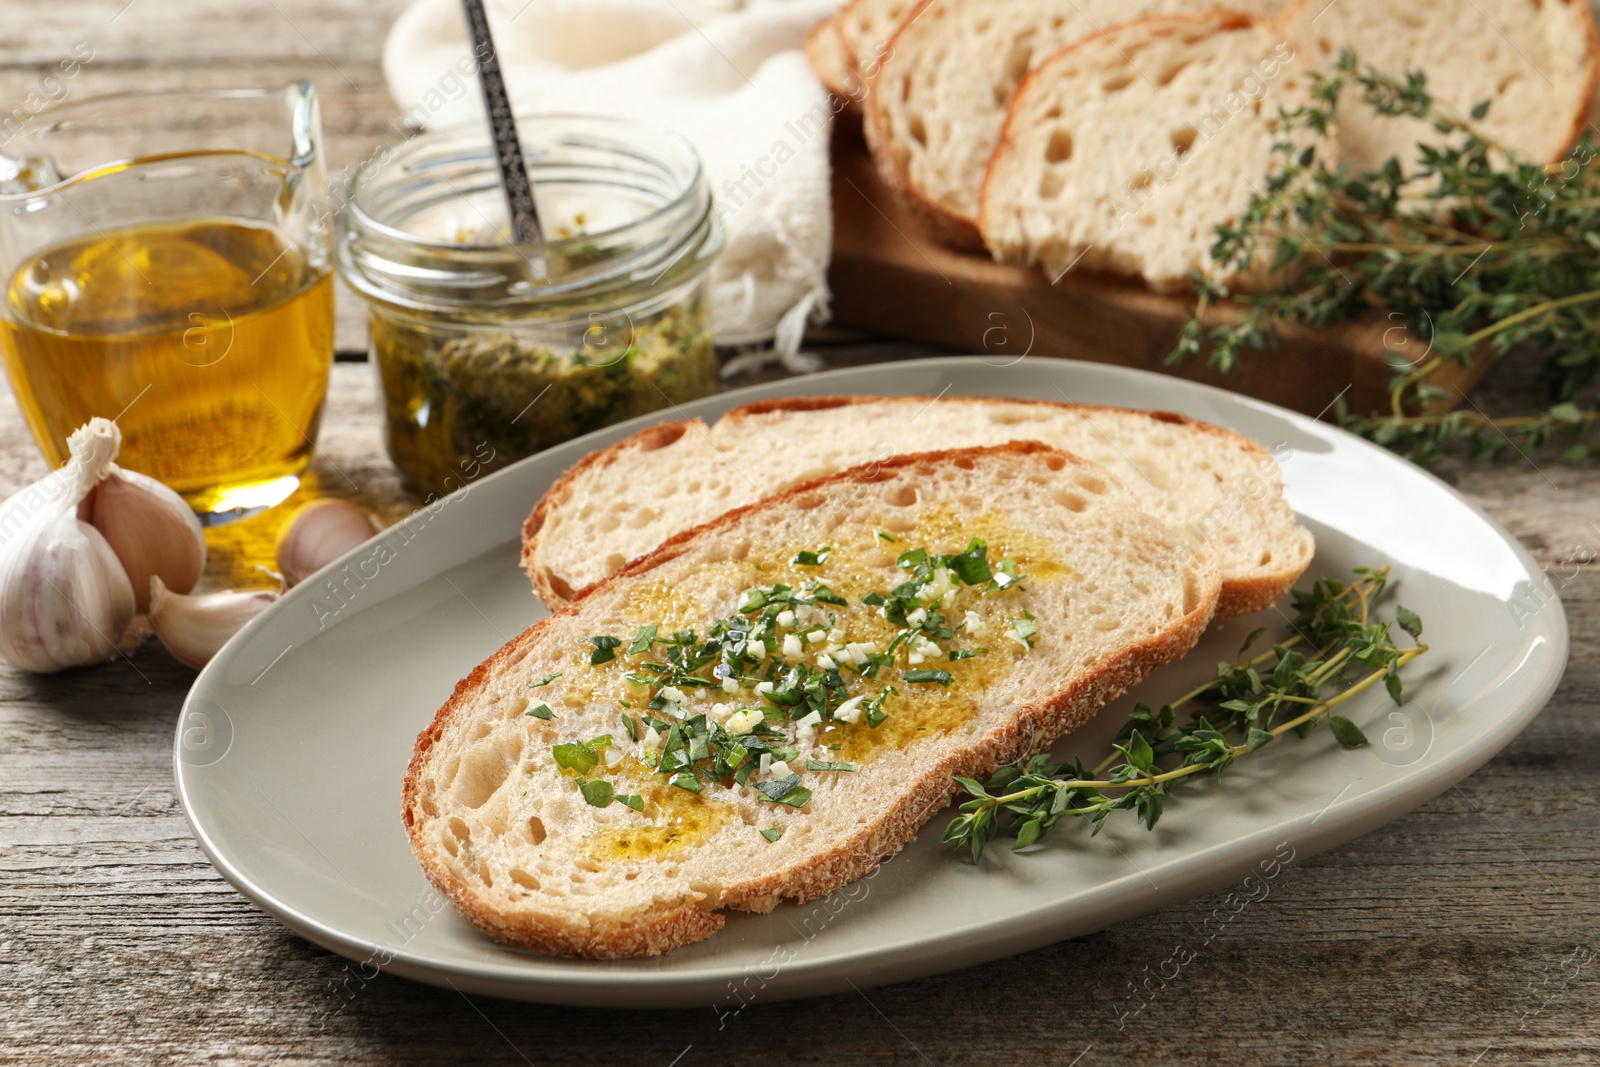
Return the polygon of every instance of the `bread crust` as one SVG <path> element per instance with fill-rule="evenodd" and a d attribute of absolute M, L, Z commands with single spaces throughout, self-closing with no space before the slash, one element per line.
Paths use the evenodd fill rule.
<path fill-rule="evenodd" d="M 521 563 L 541 601 L 553 609 L 572 600 L 576 592 L 554 575 L 536 564 L 534 553 L 539 534 L 553 510 L 571 501 L 576 483 L 585 473 L 611 466 L 629 449 L 651 450 L 669 445 L 691 431 L 707 432 L 708 428 L 702 419 L 665 421 L 651 426 L 611 446 L 590 453 L 567 470 L 540 499 L 523 525 Z"/>
<path fill-rule="evenodd" d="M 1187 654 L 1208 627 L 1218 602 L 1219 580 L 1209 573 L 1192 609 L 1145 639 L 1109 657 L 1062 690 L 1018 709 L 1010 720 L 985 734 L 972 746 L 924 769 L 897 802 L 793 877 L 767 876 L 728 887 L 717 901 L 695 892 L 622 916 L 589 916 L 582 926 L 540 914 L 507 914 L 489 905 L 455 880 L 420 836 L 419 802 L 425 762 L 452 715 L 467 707 L 492 673 L 515 657 L 520 647 L 558 619 L 576 612 L 585 599 L 673 560 L 699 539 L 715 537 L 755 512 L 786 509 L 799 496 L 837 485 L 882 480 L 883 472 L 994 454 L 1055 454 L 1076 465 L 1092 465 L 1072 454 L 1034 442 L 1020 441 L 1003 445 L 911 454 L 850 468 L 731 511 L 678 535 L 577 595 L 562 611 L 533 625 L 499 649 L 462 680 L 418 737 L 402 783 L 402 819 L 413 851 L 429 881 L 475 926 L 497 940 L 549 953 L 605 960 L 656 955 L 715 933 L 726 921 L 716 908 L 767 912 L 785 897 L 803 902 L 824 897 L 863 875 L 904 847 L 955 792 L 954 775 L 985 777 L 997 767 L 1048 747 L 1056 738 L 1087 721 L 1104 704 L 1155 669 Z"/>
<path fill-rule="evenodd" d="M 844 106 L 852 107 L 856 104 L 847 79 L 859 79 L 854 60 L 838 28 L 839 15 L 835 15 L 816 24 L 806 35 L 804 50 L 809 67 L 826 89 Z"/>
<path fill-rule="evenodd" d="M 698 427 L 701 433 L 710 428 L 700 419 L 683 422 L 667 422 L 653 426 L 586 457 L 555 482 L 536 505 L 523 527 L 521 563 L 542 603 L 557 611 L 583 592 L 572 588 L 537 563 L 538 536 L 549 514 L 572 500 L 576 485 L 585 472 L 610 466 L 630 449 L 662 447 Z M 1247 578 L 1223 578 L 1217 615 L 1220 619 L 1263 611 L 1288 593 L 1305 568 L 1288 565 L 1273 573 Z M 1047 400 L 965 397 L 961 399 L 1033 405 L 1071 411 L 1140 415 L 1219 437 L 1252 456 L 1258 464 L 1274 461 L 1268 451 L 1242 434 L 1173 412 L 1141 410 Z M 745 404 L 722 414 L 721 420 L 737 420 L 764 415 L 827 410 L 848 406 L 885 403 L 932 404 L 940 398 L 925 396 L 825 396 L 774 398 Z"/>
<path fill-rule="evenodd" d="M 1558 0 L 1563 4 L 1577 9 L 1582 23 L 1586 41 L 1585 46 L 1586 66 L 1583 97 L 1579 107 L 1575 112 L 1565 148 L 1547 163 L 1558 163 L 1564 161 L 1581 140 L 1584 132 L 1590 125 L 1590 117 L 1596 102 L 1596 94 L 1600 89 L 1600 31 L 1596 27 L 1593 10 L 1585 0 Z"/>
<path fill-rule="evenodd" d="M 967 218 L 922 195 L 912 182 L 909 174 L 893 151 L 889 126 L 877 88 L 879 81 L 899 53 L 902 38 L 936 0 L 920 0 L 909 11 L 887 43 L 885 58 L 867 84 L 868 92 L 863 108 L 863 131 L 870 155 L 884 183 L 939 243 L 961 250 L 982 250 L 984 246 L 975 219 Z"/>

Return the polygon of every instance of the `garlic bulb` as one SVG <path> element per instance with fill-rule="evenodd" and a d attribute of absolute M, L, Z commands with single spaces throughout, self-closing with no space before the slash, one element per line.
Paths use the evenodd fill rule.
<path fill-rule="evenodd" d="M 120 445 L 120 435 L 113 423 L 98 418 L 69 437 L 70 462 L 0 504 L 0 656 L 25 669 L 44 673 L 111 659 L 137 608 L 132 585 L 110 544 L 91 524 L 78 518 L 78 505 L 108 468 Z"/>
<path fill-rule="evenodd" d="M 176 492 L 151 477 L 122 469 L 113 463 L 79 506 L 78 517 L 91 523 L 103 535 L 122 564 L 135 593 L 139 612 L 149 611 L 150 578 L 157 575 L 169 589 L 185 594 L 195 587 L 204 568 L 206 548 L 201 525 L 191 509 Z"/>
<path fill-rule="evenodd" d="M 171 592 L 158 576 L 150 579 L 150 622 L 159 639 L 174 657 L 186 665 L 198 669 L 211 659 L 229 638 L 254 617 L 279 598 L 280 594 L 272 590 L 236 592 L 230 591 L 193 596 Z"/>
<path fill-rule="evenodd" d="M 351 502 L 329 498 L 310 502 L 297 512 L 280 536 L 277 546 L 277 560 L 283 576 L 291 585 L 296 584 L 325 565 L 382 531 L 383 527 L 373 515 Z"/>

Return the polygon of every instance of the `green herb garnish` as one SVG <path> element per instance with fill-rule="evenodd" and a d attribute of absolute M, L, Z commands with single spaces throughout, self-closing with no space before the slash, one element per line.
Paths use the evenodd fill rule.
<path fill-rule="evenodd" d="M 616 658 L 615 649 L 621 645 L 620 639 L 612 636 L 598 635 L 585 639 L 595 646 L 595 650 L 590 656 L 589 661 L 591 665 L 600 665 L 612 661 Z"/>
<path fill-rule="evenodd" d="M 638 655 L 650 651 L 656 639 L 658 628 L 657 624 L 649 624 L 639 628 L 627 650 L 629 655 Z"/>
<path fill-rule="evenodd" d="M 557 765 L 563 769 L 582 775 L 593 769 L 600 761 L 604 749 L 612 743 L 612 735 L 605 734 L 586 742 L 577 741 L 555 745 L 552 749 L 552 754 Z"/>
<path fill-rule="evenodd" d="M 782 836 L 784 831 L 780 828 L 759 829 L 760 836 L 769 842 L 777 842 Z"/>
<path fill-rule="evenodd" d="M 993 574 L 986 557 L 987 545 L 980 539 L 973 539 L 965 552 L 948 558 L 948 565 L 966 585 L 978 585 L 992 580 Z"/>
<path fill-rule="evenodd" d="M 1600 370 L 1600 335 L 1593 329 L 1600 306 L 1600 249 L 1595 238 L 1600 179 L 1592 130 L 1558 164 L 1517 156 L 1482 132 L 1477 124 L 1491 106 L 1487 99 L 1462 116 L 1435 99 L 1420 71 L 1399 80 L 1366 68 L 1347 50 L 1331 75 L 1317 78 L 1312 103 L 1279 115 L 1275 161 L 1238 221 L 1218 227 L 1210 258 L 1224 269 L 1254 265 L 1272 286 L 1265 292 L 1232 294 L 1197 277 L 1198 300 L 1169 363 L 1204 354 L 1210 364 L 1228 373 L 1248 351 L 1274 352 L 1282 321 L 1320 328 L 1372 315 L 1377 308 L 1392 371 L 1388 410 L 1354 411 L 1342 396 L 1335 407 L 1341 425 L 1426 464 L 1458 449 L 1482 460 L 1525 453 L 1554 442 L 1566 446 L 1561 458 L 1578 463 L 1600 446 L 1600 414 L 1593 387 Z M 1325 136 L 1334 123 L 1336 106 L 1344 93 L 1359 94 L 1358 104 L 1399 121 L 1423 120 L 1437 135 L 1370 171 L 1331 165 L 1320 149 L 1295 133 Z M 1475 406 L 1450 412 L 1459 395 L 1431 380 L 1445 366 L 1491 363 L 1508 358 L 1538 361 L 1549 404 L 1542 409 L 1494 416 Z M 1241 312 L 1210 328 L 1201 322 L 1207 311 L 1226 298 Z"/>
<path fill-rule="evenodd" d="M 530 682 L 528 688 L 539 688 L 549 684 L 556 679 L 562 676 L 562 672 L 556 672 L 546 676 L 537 682 Z"/>
<path fill-rule="evenodd" d="M 792 562 L 796 565 L 809 566 L 819 566 L 825 563 L 831 551 L 831 546 L 826 546 L 815 551 L 801 550 Z"/>
<path fill-rule="evenodd" d="M 806 759 L 805 768 L 811 771 L 854 771 L 856 768 L 854 764 L 810 759 Z"/>
<path fill-rule="evenodd" d="M 956 780 L 969 797 L 945 831 L 944 839 L 979 861 L 988 842 L 1003 830 L 1016 838 L 1015 849 L 1030 846 L 1069 815 L 1087 818 L 1095 835 L 1114 811 L 1133 810 L 1148 829 L 1158 822 L 1170 789 L 1187 777 L 1220 775 L 1236 760 L 1292 733 L 1302 736 L 1326 717 L 1339 744 L 1350 748 L 1368 743 L 1353 722 L 1331 711 L 1383 679 L 1395 704 L 1401 701 L 1399 670 L 1429 649 L 1424 643 L 1401 647 L 1392 640 L 1397 625 L 1415 641 L 1423 627 L 1415 614 L 1398 607 L 1395 622 L 1374 621 L 1369 614 L 1386 589 L 1388 571 L 1362 568 L 1352 585 L 1327 577 L 1293 593 L 1297 613 L 1288 636 L 1266 652 L 1248 658 L 1248 649 L 1261 632 L 1250 635 L 1235 662 L 1219 664 L 1216 677 L 1156 710 L 1139 703 L 1119 732 L 1111 754 L 1090 770 L 1079 761 L 1057 762 L 1044 753 L 1003 768 L 981 783 L 967 777 Z M 1198 701 L 1189 723 L 1178 724 L 1175 712 Z"/>
<path fill-rule="evenodd" d="M 934 683 L 944 686 L 949 686 L 953 679 L 950 672 L 937 669 L 910 669 L 904 671 L 902 675 L 905 681 L 912 683 Z"/>
<path fill-rule="evenodd" d="M 615 795 L 614 789 L 610 782 L 603 780 L 586 780 L 580 777 L 578 781 L 584 798 L 591 806 L 600 807 L 606 807 L 611 803 Z"/>
<path fill-rule="evenodd" d="M 794 773 L 780 779 L 755 783 L 755 788 L 769 800 L 797 808 L 803 806 L 813 795 L 809 789 L 799 784 L 799 776 Z"/>
<path fill-rule="evenodd" d="M 532 708 L 525 713 L 526 715 L 549 721 L 553 719 L 553 713 L 547 704 L 541 704 L 536 707 Z"/>

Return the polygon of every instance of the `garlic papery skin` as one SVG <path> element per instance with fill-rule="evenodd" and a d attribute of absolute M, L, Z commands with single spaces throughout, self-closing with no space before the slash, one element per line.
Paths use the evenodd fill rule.
<path fill-rule="evenodd" d="M 279 537 L 276 554 L 280 572 L 292 586 L 382 531 L 383 526 L 371 513 L 347 501 L 329 498 L 310 502 L 297 512 Z"/>
<path fill-rule="evenodd" d="M 149 621 L 160 641 L 178 661 L 195 669 L 202 668 L 235 633 L 279 598 L 280 594 L 273 590 L 236 592 L 230 591 L 198 595 L 184 595 L 169 590 L 159 577 L 151 577 Z"/>
<path fill-rule="evenodd" d="M 132 585 L 108 542 L 92 525 L 77 518 L 78 504 L 109 467 L 120 443 L 120 434 L 110 421 L 96 418 L 69 437 L 70 462 L 0 504 L 0 656 L 22 669 L 45 673 L 111 659 L 136 610 Z"/>
<path fill-rule="evenodd" d="M 79 517 L 91 523 L 104 536 L 124 568 L 134 590 L 140 613 L 149 611 L 150 577 L 158 576 L 169 590 L 185 594 L 194 588 L 205 566 L 206 548 L 202 527 L 192 510 L 175 491 L 151 477 L 112 465 L 79 506 Z"/>

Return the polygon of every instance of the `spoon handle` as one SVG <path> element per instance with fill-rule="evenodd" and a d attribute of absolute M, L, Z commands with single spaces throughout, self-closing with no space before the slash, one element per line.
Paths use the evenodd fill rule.
<path fill-rule="evenodd" d="M 479 58 L 478 70 L 479 80 L 491 128 L 511 222 L 513 240 L 519 244 L 541 241 L 542 234 L 513 114 L 499 65 L 482 0 L 461 0 L 475 54 Z"/>

